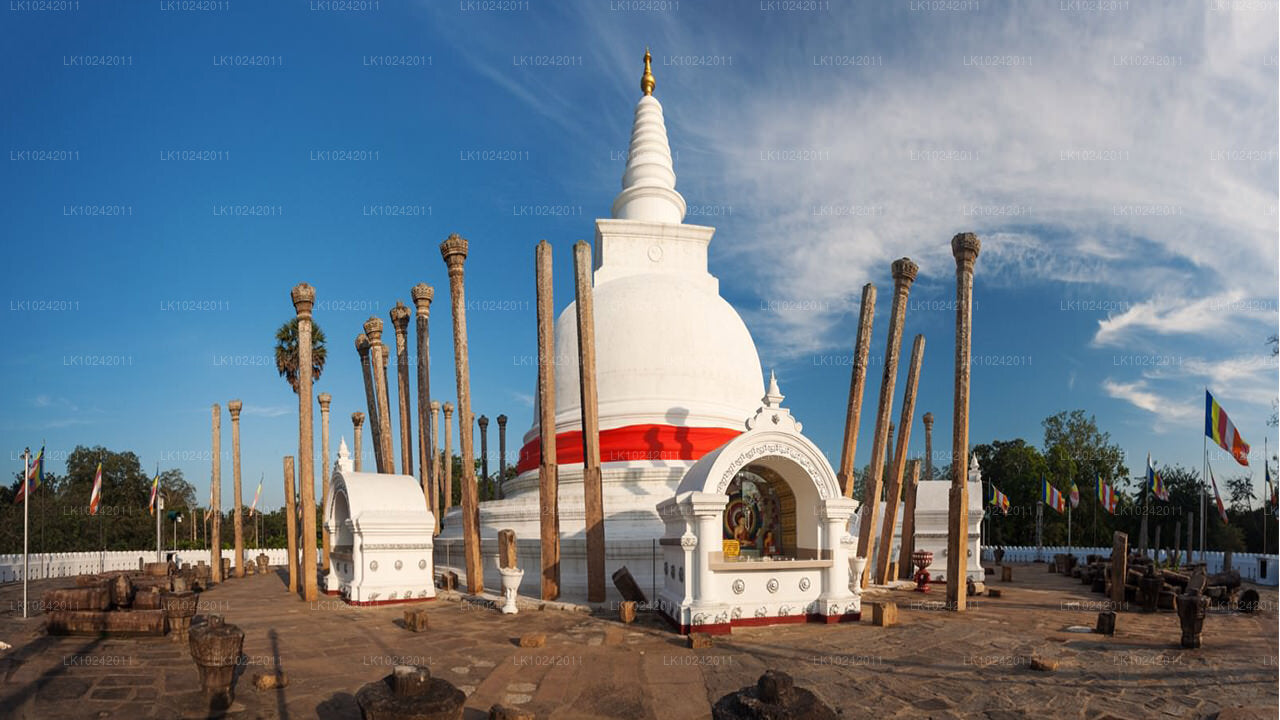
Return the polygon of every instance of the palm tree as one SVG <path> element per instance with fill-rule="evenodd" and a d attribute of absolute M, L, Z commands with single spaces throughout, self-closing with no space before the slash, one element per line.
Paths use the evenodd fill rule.
<path fill-rule="evenodd" d="M 298 321 L 296 317 L 281 326 L 276 333 L 275 359 L 279 375 L 285 378 L 295 393 L 298 393 L 298 373 L 299 369 L 298 346 Z M 312 380 L 319 380 L 326 361 L 325 334 L 313 320 L 312 325 Z"/>

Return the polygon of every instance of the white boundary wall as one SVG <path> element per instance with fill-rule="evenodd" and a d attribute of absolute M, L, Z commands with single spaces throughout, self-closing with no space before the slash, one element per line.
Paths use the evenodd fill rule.
<path fill-rule="evenodd" d="M 1242 579 L 1258 585 L 1276 587 L 1279 575 L 1277 566 L 1278 558 L 1277 554 L 1235 553 L 1232 560 L 1232 567 L 1240 572 Z M 1039 552 L 1039 559 L 1046 561 L 1052 560 L 1054 554 L 1074 554 L 1080 562 L 1084 562 L 1089 554 L 1109 556 L 1113 549 L 1109 547 L 1104 548 L 1098 547 L 1089 548 L 1057 546 L 1044 546 Z M 1018 563 L 1034 562 L 1037 558 L 1037 547 L 1005 546 L 1004 561 Z M 1223 564 L 1223 553 L 1219 551 L 1205 552 L 1205 561 L 1209 573 L 1221 572 Z M 993 561 L 993 547 L 983 547 L 983 561 Z M 1199 551 L 1193 554 L 1193 561 L 1199 562 Z M 1163 550 L 1160 556 L 1161 561 L 1166 558 Z M 1183 551 L 1183 563 L 1187 562 Z"/>
<path fill-rule="evenodd" d="M 137 570 L 140 557 L 145 562 L 155 562 L 155 549 L 130 551 L 98 551 L 38 554 L 32 553 L 29 557 L 30 579 L 35 580 L 47 578 L 69 577 L 81 574 L 90 574 L 109 571 Z M 0 555 L 0 583 L 21 581 L 23 572 L 23 556 L 19 554 Z M 177 563 L 190 562 L 193 566 L 201 560 L 210 563 L 210 550 L 178 550 L 174 556 Z M 267 554 L 273 566 L 285 565 L 287 549 L 245 549 L 248 559 L 256 558 L 259 553 Z M 223 550 L 223 558 L 233 558 L 234 550 Z"/>

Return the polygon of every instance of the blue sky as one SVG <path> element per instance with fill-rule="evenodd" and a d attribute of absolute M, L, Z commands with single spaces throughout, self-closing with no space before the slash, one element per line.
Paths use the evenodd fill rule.
<path fill-rule="evenodd" d="M 1042 437 L 1040 419 L 1060 410 L 1086 408 L 1123 447 L 1136 473 L 1148 451 L 1160 462 L 1199 466 L 1204 386 L 1211 387 L 1253 447 L 1256 481 L 1278 376 L 1266 338 L 1277 331 L 1277 21 L 1275 3 L 1187 3 L 1149 11 L 1141 3 L 821 2 L 808 11 L 765 2 L 593 3 L 460 3 L 357 3 L 352 11 L 321 2 L 211 3 L 212 11 L 182 10 L 183 4 L 78 2 L 65 11 L 35 11 L 13 2 L 0 23 L 5 249 L 10 272 L 0 330 L 12 345 L 0 363 L 0 439 L 15 470 L 23 446 L 47 443 L 53 471 L 77 443 L 137 451 L 145 466 L 180 467 L 203 499 L 209 485 L 210 404 L 224 407 L 224 454 L 231 450 L 226 401 L 241 398 L 246 498 L 265 473 L 264 506 L 282 503 L 281 455 L 297 453 L 296 400 L 271 363 L 273 329 L 293 315 L 288 289 L 301 280 L 316 286 L 331 359 L 315 391 L 334 395 L 334 446 L 365 401 L 353 339 L 371 313 L 381 317 L 419 281 L 434 285 L 432 390 L 443 401 L 454 397 L 447 277 L 436 246 L 451 231 L 470 238 L 467 284 L 475 412 L 511 416 L 511 456 L 531 419 L 534 379 L 533 246 L 545 237 L 557 248 L 557 308 L 572 297 L 570 244 L 591 236 L 619 188 L 645 45 L 650 47 L 689 223 L 716 225 L 710 263 L 810 435 L 836 462 L 861 285 L 874 281 L 881 292 L 872 351 L 883 356 L 892 259 L 910 255 L 921 267 L 906 320 L 905 356 L 916 332 L 927 336 L 912 455 L 924 452 L 920 413 L 935 413 L 936 451 L 950 448 L 954 273 L 948 242 L 954 232 L 977 231 L 985 242 L 976 277 L 971 442 Z M 867 462 L 880 367 L 870 372 L 857 463 Z M 1222 453 L 1213 454 L 1219 476 L 1237 469 Z M 229 501 L 230 461 L 223 458 L 224 505 Z"/>

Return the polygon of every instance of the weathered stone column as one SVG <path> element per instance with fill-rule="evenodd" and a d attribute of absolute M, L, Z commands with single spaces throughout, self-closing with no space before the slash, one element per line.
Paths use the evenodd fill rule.
<path fill-rule="evenodd" d="M 434 490 L 432 511 L 435 516 L 435 535 L 439 534 L 443 512 L 441 508 L 441 497 L 444 493 L 444 481 L 440 465 L 441 461 L 439 442 L 439 418 L 441 406 L 439 401 L 430 401 L 431 416 L 429 441 L 431 448 L 431 473 Z"/>
<path fill-rule="evenodd" d="M 538 420 L 540 439 L 539 491 L 540 509 L 541 595 L 542 600 L 553 600 L 559 597 L 560 572 L 560 542 L 558 508 L 558 477 L 555 414 L 555 354 L 553 289 L 552 276 L 552 246 L 544 239 L 538 243 L 535 254 L 537 334 L 538 348 Z"/>
<path fill-rule="evenodd" d="M 298 387 L 300 416 L 299 421 L 299 454 L 300 458 L 299 497 L 298 502 L 301 513 L 302 548 L 301 585 L 303 599 L 308 602 L 316 601 L 318 588 L 316 538 L 316 515 L 314 485 L 314 435 L 312 405 L 312 320 L 311 313 L 315 298 L 315 289 L 307 283 L 300 283 L 292 290 L 292 298 L 298 320 Z"/>
<path fill-rule="evenodd" d="M 900 549 L 898 563 L 898 579 L 908 579 L 912 577 L 912 571 L 911 556 L 914 550 L 914 534 L 916 501 L 919 479 L 920 463 L 918 459 L 912 459 L 909 464 L 908 475 L 908 483 L 905 490 L 904 513 L 902 527 Z"/>
<path fill-rule="evenodd" d="M 892 264 L 892 273 L 894 281 L 894 296 L 892 301 L 877 416 L 868 476 L 865 481 L 859 529 L 858 556 L 868 558 L 859 586 L 865 588 L 870 574 L 870 557 L 876 529 L 877 517 L 886 452 L 890 442 L 890 417 L 907 300 L 911 285 L 916 277 L 918 266 L 905 256 Z"/>
<path fill-rule="evenodd" d="M 480 430 L 481 460 L 481 474 L 482 478 L 485 482 L 489 482 L 487 441 L 487 429 L 489 424 L 489 420 L 486 415 L 482 415 L 476 420 Z"/>
<path fill-rule="evenodd" d="M 966 588 L 968 557 L 968 508 L 967 475 L 969 463 L 968 436 L 973 275 L 975 262 L 980 252 L 981 242 L 973 232 L 954 235 L 951 245 L 956 262 L 957 300 L 956 305 L 955 381 L 953 419 L 953 442 L 951 464 L 951 478 L 946 575 L 946 591 L 947 607 L 963 612 L 966 608 Z"/>
<path fill-rule="evenodd" d="M 401 473 L 407 475 L 413 475 L 412 465 L 413 447 L 411 439 L 409 363 L 407 341 L 407 330 L 411 311 L 398 299 L 396 305 L 389 311 L 394 330 L 397 362 L 398 400 L 400 428 Z"/>
<path fill-rule="evenodd" d="M 851 381 L 838 477 L 845 497 L 852 498 L 854 490 L 855 470 L 855 457 L 862 405 L 875 308 L 876 290 L 873 284 L 869 283 L 863 286 L 858 328 L 855 342 L 851 377 Z"/>
<path fill-rule="evenodd" d="M 362 427 L 365 417 L 363 412 L 352 412 L 351 418 L 353 426 L 355 452 L 354 453 L 354 470 L 358 472 L 362 471 Z"/>
<path fill-rule="evenodd" d="M 420 481 L 428 507 L 434 517 L 439 515 L 434 472 L 434 446 L 431 442 L 433 429 L 431 416 L 429 374 L 430 363 L 429 352 L 429 323 L 430 305 L 434 296 L 434 288 L 424 283 L 419 283 L 412 288 L 411 294 L 416 310 L 415 323 L 417 346 L 417 394 L 419 463 Z"/>
<path fill-rule="evenodd" d="M 876 583 L 883 585 L 890 581 L 889 572 L 890 558 L 904 471 L 910 438 L 920 370 L 925 344 L 924 336 L 918 334 L 915 338 L 905 387 L 894 460 L 885 494 L 886 498 L 885 515 L 876 567 Z M 907 544 L 904 535 L 901 544 Z"/>
<path fill-rule="evenodd" d="M 385 370 L 388 359 L 384 356 L 386 345 L 382 342 L 383 322 L 374 316 L 364 323 L 364 330 L 370 346 L 371 366 L 377 413 L 375 441 L 379 449 L 374 452 L 377 459 L 379 473 L 395 473 L 391 436 L 392 436 L 388 391 Z"/>
<path fill-rule="evenodd" d="M 588 588 L 587 598 L 589 602 L 604 602 L 606 597 L 605 574 L 605 534 L 600 459 L 592 286 L 592 268 L 591 245 L 585 241 L 579 241 L 574 248 L 574 262 L 576 278 L 576 305 L 584 467 L 583 475 L 587 554 Z"/>
<path fill-rule="evenodd" d="M 317 398 L 321 409 L 322 463 L 322 473 L 321 478 L 322 494 L 321 513 L 327 509 L 330 487 L 330 437 L 329 428 L 331 395 L 327 393 L 320 393 Z M 328 573 L 330 569 L 329 555 L 331 548 L 331 540 L 328 528 L 321 523 L 322 545 L 321 568 L 324 573 Z"/>
<path fill-rule="evenodd" d="M 221 544 L 221 501 L 220 456 L 221 435 L 220 430 L 220 406 L 215 403 L 212 407 L 212 516 L 210 532 L 211 538 L 210 546 L 211 550 L 211 580 L 216 583 L 222 581 Z"/>
<path fill-rule="evenodd" d="M 444 471 L 445 513 L 452 507 L 453 483 L 453 472 L 451 438 L 452 432 L 452 417 L 454 406 L 449 402 L 445 402 L 442 408 L 444 416 L 444 436 L 443 461 L 445 465 Z"/>
<path fill-rule="evenodd" d="M 926 412 L 922 419 L 924 424 L 926 436 L 925 467 L 925 471 L 924 480 L 929 481 L 934 480 L 933 465 L 932 442 L 932 430 L 934 418 L 931 412 Z"/>
<path fill-rule="evenodd" d="M 295 497 L 294 456 L 285 456 L 283 461 L 285 492 L 285 502 L 287 542 L 289 583 L 289 590 L 292 594 L 298 591 L 298 550 L 297 546 L 298 538 L 296 525 L 297 509 Z"/>
<path fill-rule="evenodd" d="M 384 472 L 385 462 L 382 456 L 382 441 L 379 417 L 378 395 L 371 363 L 371 352 L 372 346 L 366 334 L 361 332 L 356 338 L 356 347 L 361 359 L 362 370 L 364 378 L 368 414 L 371 430 L 371 436 L 375 460 L 376 472 Z"/>
<path fill-rule="evenodd" d="M 500 414 L 496 419 L 498 424 L 499 444 L 499 478 L 496 484 L 497 498 L 501 500 L 504 496 L 503 487 L 506 477 L 507 462 L 506 453 L 506 426 L 508 419 L 504 414 Z"/>
<path fill-rule="evenodd" d="M 453 233 L 440 246 L 441 255 L 448 268 L 451 292 L 461 453 L 462 457 L 462 490 L 463 532 L 468 592 L 477 594 L 483 591 L 483 578 L 480 551 L 478 498 L 475 475 L 472 433 L 473 416 L 471 407 L 464 279 L 464 264 L 468 249 L 467 240 Z"/>
<path fill-rule="evenodd" d="M 383 435 L 384 456 L 390 473 L 395 474 L 395 437 L 390 418 L 389 385 L 389 360 L 391 356 L 390 347 L 383 341 L 381 347 L 381 384 L 380 413 L 386 417 L 386 423 Z"/>
<path fill-rule="evenodd" d="M 232 428 L 233 472 L 233 498 L 234 516 L 233 520 L 234 542 L 234 550 L 233 573 L 235 578 L 243 578 L 245 573 L 243 565 L 244 561 L 242 503 L 239 419 L 243 403 L 239 400 L 231 400 L 228 404 Z"/>

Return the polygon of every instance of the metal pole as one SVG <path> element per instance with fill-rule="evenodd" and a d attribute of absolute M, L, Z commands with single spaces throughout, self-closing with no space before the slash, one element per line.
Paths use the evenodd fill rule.
<path fill-rule="evenodd" d="M 156 527 L 156 562 L 162 562 L 162 557 L 163 553 L 162 548 L 161 518 L 164 505 L 163 496 L 158 490 L 155 503 Z"/>
<path fill-rule="evenodd" d="M 29 447 L 24 449 L 23 457 L 24 461 L 24 472 L 22 478 L 24 517 L 24 541 L 23 546 L 24 550 L 23 575 L 23 617 L 28 618 L 28 586 L 29 564 L 28 530 L 30 495 L 29 479 L 30 469 L 30 452 Z"/>
<path fill-rule="evenodd" d="M 1206 538 L 1205 526 L 1207 483 L 1208 466 L 1207 459 L 1207 434 L 1203 441 L 1203 468 L 1201 482 L 1200 505 L 1200 562 L 1204 564 L 1205 560 Z"/>

